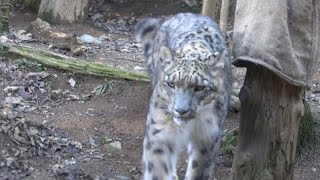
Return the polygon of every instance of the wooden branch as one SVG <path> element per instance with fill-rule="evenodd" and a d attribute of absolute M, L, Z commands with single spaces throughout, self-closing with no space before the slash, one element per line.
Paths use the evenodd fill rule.
<path fill-rule="evenodd" d="M 0 44 L 9 48 L 8 52 L 16 54 L 26 58 L 31 59 L 39 63 L 43 64 L 47 66 L 61 69 L 83 74 L 102 76 L 114 78 L 118 78 L 130 80 L 143 81 L 150 81 L 148 76 L 145 74 L 129 71 L 127 71 L 112 67 L 100 64 L 98 64 L 79 59 L 66 56 L 39 49 L 23 46 L 11 44 Z"/>

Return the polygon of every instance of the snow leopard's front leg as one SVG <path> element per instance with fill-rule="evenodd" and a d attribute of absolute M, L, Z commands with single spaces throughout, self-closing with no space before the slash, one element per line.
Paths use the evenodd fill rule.
<path fill-rule="evenodd" d="M 176 168 L 176 164 L 177 158 L 178 153 L 176 144 L 172 142 L 172 138 L 176 137 L 175 135 L 168 131 L 168 127 L 164 128 L 161 124 L 157 124 L 154 119 L 151 118 L 147 123 L 146 133 L 144 138 L 143 147 L 143 158 L 142 162 L 143 170 L 143 176 L 144 180 L 177 180 Z"/>
<path fill-rule="evenodd" d="M 213 138 L 209 139 L 206 139 L 205 136 L 193 136 L 188 148 L 188 153 L 189 157 L 187 171 L 185 178 L 185 180 L 210 180 L 213 170 L 215 163 L 215 158 L 217 154 L 219 149 L 220 141 L 221 137 L 219 132 L 215 132 L 210 135 Z"/>

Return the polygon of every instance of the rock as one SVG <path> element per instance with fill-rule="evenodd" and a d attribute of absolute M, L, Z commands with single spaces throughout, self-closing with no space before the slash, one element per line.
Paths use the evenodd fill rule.
<path fill-rule="evenodd" d="M 118 149 L 122 149 L 121 142 L 119 141 L 115 141 L 109 144 L 109 145 L 114 148 Z"/>
<path fill-rule="evenodd" d="M 129 172 L 132 174 L 137 175 L 135 174 L 140 174 L 141 173 L 138 169 L 137 167 L 133 167 Z"/>
<path fill-rule="evenodd" d="M 119 175 L 114 178 L 117 180 L 130 180 L 130 178 L 126 176 L 120 175 Z"/>
<path fill-rule="evenodd" d="M 36 21 L 30 23 L 30 25 L 28 29 L 28 31 L 32 33 L 33 32 L 46 31 L 51 29 L 51 27 L 49 23 L 39 18 L 37 18 Z"/>
<path fill-rule="evenodd" d="M 126 21 L 125 21 L 122 19 L 120 19 L 120 21 L 119 19 L 117 23 L 122 26 L 126 25 Z"/>
<path fill-rule="evenodd" d="M 96 14 L 91 17 L 91 18 L 94 22 L 95 21 L 103 17 L 103 15 L 99 13 Z"/>
<path fill-rule="evenodd" d="M 138 71 L 143 72 L 147 70 L 143 67 L 139 66 L 135 66 L 134 69 L 134 71 Z"/>
<path fill-rule="evenodd" d="M 6 166 L 9 167 L 13 164 L 14 161 L 15 163 L 16 159 L 15 158 L 9 157 L 4 159 L 6 160 Z"/>
<path fill-rule="evenodd" d="M 21 97 L 5 97 L 5 99 L 4 103 L 7 104 L 11 105 L 12 104 L 20 104 L 22 102 L 23 98 Z"/>
<path fill-rule="evenodd" d="M 0 36 L 0 43 L 4 43 L 8 41 L 10 40 L 5 36 Z"/>
<path fill-rule="evenodd" d="M 98 147 L 98 146 L 95 141 L 92 137 L 89 137 L 89 142 L 92 148 L 94 148 Z"/>
<path fill-rule="evenodd" d="M 90 35 L 86 34 L 85 34 L 81 36 L 80 35 L 80 40 L 84 43 L 100 44 L 102 42 L 100 41 L 96 38 Z"/>
<path fill-rule="evenodd" d="M 64 43 L 68 50 L 69 48 L 70 50 L 73 54 L 74 55 L 78 56 L 83 54 L 88 51 L 86 50 L 89 49 L 85 46 L 83 44 L 79 37 L 75 36 L 69 36 L 65 38 L 65 43 Z"/>
<path fill-rule="evenodd" d="M 111 35 L 103 35 L 99 37 L 98 40 L 101 41 L 112 41 L 113 40 Z"/>
<path fill-rule="evenodd" d="M 69 83 L 74 89 L 76 82 L 73 78 L 70 78 L 68 82 L 69 82 Z"/>
<path fill-rule="evenodd" d="M 32 39 L 32 34 L 31 33 L 27 33 L 27 31 L 25 30 L 19 30 L 16 35 L 17 35 L 17 38 L 22 41 L 28 41 Z"/>

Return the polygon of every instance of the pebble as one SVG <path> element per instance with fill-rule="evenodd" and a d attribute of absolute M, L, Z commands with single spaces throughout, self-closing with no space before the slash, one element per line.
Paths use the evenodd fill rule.
<path fill-rule="evenodd" d="M 95 21 L 103 17 L 103 15 L 99 13 L 96 14 L 91 17 L 91 18 L 94 22 Z"/>
<path fill-rule="evenodd" d="M 117 180 L 130 180 L 130 178 L 126 176 L 120 175 L 119 175 L 114 178 Z"/>
<path fill-rule="evenodd" d="M 117 23 L 122 26 L 126 25 L 126 21 L 122 19 L 120 19 L 120 21 L 119 19 Z"/>
<path fill-rule="evenodd" d="M 142 72 L 147 70 L 143 67 L 139 66 L 135 66 L 134 69 L 134 71 L 139 71 Z"/>
<path fill-rule="evenodd" d="M 84 43 L 95 44 L 99 44 L 102 42 L 100 41 L 96 38 L 92 36 L 87 34 L 82 34 L 84 35 L 80 36 L 80 40 Z"/>
<path fill-rule="evenodd" d="M 5 36 L 0 36 L 0 43 L 4 43 L 8 41 L 9 39 Z"/>
<path fill-rule="evenodd" d="M 109 144 L 109 145 L 114 148 L 118 149 L 122 149 L 122 146 L 120 141 L 115 141 Z"/>

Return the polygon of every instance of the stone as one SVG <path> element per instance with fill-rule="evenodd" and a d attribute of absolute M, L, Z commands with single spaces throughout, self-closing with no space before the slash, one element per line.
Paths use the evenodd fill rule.
<path fill-rule="evenodd" d="M 122 149 L 121 142 L 119 141 L 115 141 L 109 144 L 109 145 L 114 148 L 118 149 Z"/>
<path fill-rule="evenodd" d="M 91 17 L 91 18 L 94 22 L 95 21 L 103 17 L 103 15 L 99 13 L 96 14 Z"/>

